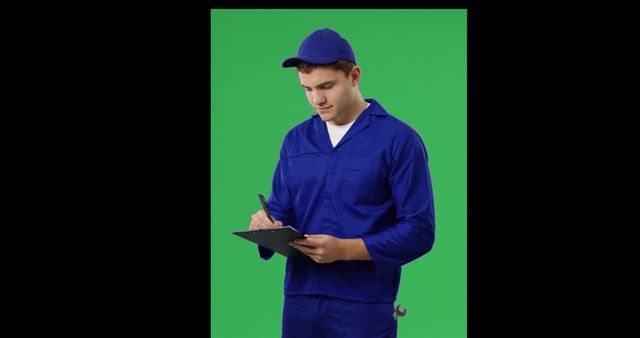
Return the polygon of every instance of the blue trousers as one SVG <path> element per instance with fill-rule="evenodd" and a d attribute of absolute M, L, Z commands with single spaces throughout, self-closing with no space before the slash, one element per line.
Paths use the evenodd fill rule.
<path fill-rule="evenodd" d="M 397 321 L 393 319 L 394 308 L 392 303 L 367 303 L 345 300 L 319 295 L 306 295 L 302 296 L 285 296 L 282 320 L 282 338 L 397 338 Z"/>

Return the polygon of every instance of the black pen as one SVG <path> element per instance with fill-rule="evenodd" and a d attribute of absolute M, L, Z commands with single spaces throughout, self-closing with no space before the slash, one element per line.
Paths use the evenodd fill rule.
<path fill-rule="evenodd" d="M 263 209 L 265 212 L 267 216 L 271 221 L 271 222 L 275 224 L 275 221 L 269 212 L 267 207 L 266 203 L 262 194 L 258 194 L 260 201 L 262 205 Z"/>

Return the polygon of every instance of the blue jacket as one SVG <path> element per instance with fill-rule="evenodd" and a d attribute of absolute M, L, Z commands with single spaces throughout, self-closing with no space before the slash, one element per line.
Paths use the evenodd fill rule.
<path fill-rule="evenodd" d="M 316 114 L 289 131 L 284 139 L 272 182 L 272 191 L 267 203 L 272 216 L 304 234 L 326 234 L 341 238 L 362 238 L 373 261 L 338 261 L 327 264 L 319 264 L 307 257 L 300 259 L 286 259 L 285 295 L 317 294 L 364 302 L 395 302 L 400 283 L 401 267 L 430 251 L 435 240 L 435 220 L 433 196 L 426 149 L 419 135 L 409 126 L 390 114 L 374 99 L 366 99 L 371 104 L 361 114 L 336 146 L 332 147 L 325 122 Z M 267 261 L 275 252 L 258 245 L 260 256 Z"/>

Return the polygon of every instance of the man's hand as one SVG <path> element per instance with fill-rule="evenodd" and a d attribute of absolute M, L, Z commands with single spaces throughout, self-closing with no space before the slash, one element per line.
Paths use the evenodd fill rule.
<path fill-rule="evenodd" d="M 298 239 L 288 242 L 291 246 L 303 252 L 316 262 L 322 264 L 327 263 L 331 263 L 335 261 L 344 259 L 345 250 L 342 240 L 332 236 L 319 234 L 321 235 L 304 235 L 307 237 L 303 239 Z"/>
<path fill-rule="evenodd" d="M 249 230 L 254 230 L 268 228 L 275 228 L 282 227 L 283 223 L 275 219 L 275 223 L 271 222 L 264 210 L 260 209 L 255 213 L 251 215 L 251 219 L 249 227 Z"/>

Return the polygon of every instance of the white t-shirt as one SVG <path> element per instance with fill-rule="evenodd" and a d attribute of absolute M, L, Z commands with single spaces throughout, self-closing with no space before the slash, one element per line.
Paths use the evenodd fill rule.
<path fill-rule="evenodd" d="M 351 122 L 350 123 L 338 126 L 327 122 L 325 122 L 327 126 L 332 145 L 333 145 L 334 148 L 347 132 L 350 127 L 352 126 L 355 121 L 355 120 Z"/>
<path fill-rule="evenodd" d="M 338 126 L 327 122 L 325 122 L 327 126 L 332 145 L 333 145 L 334 148 L 344 136 L 355 121 L 355 120 L 351 122 L 350 123 Z M 368 104 L 367 102 L 367 109 L 370 105 L 369 102 Z"/>

